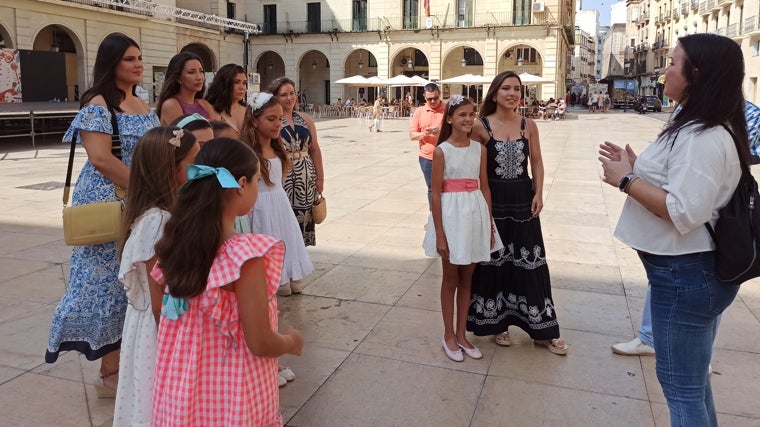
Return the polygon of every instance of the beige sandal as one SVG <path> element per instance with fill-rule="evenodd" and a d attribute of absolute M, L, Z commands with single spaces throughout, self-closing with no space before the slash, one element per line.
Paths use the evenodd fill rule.
<path fill-rule="evenodd" d="M 118 384 L 118 371 L 117 371 L 107 375 L 101 375 L 99 381 L 94 384 L 97 394 L 98 398 L 115 398 Z"/>
<path fill-rule="evenodd" d="M 495 343 L 501 346 L 511 346 L 511 340 L 510 336 L 508 332 L 504 332 L 495 336 Z"/>
<path fill-rule="evenodd" d="M 557 339 L 545 340 L 533 340 L 536 344 L 545 346 L 549 351 L 555 354 L 560 355 L 566 355 L 568 352 L 568 347 L 564 341 L 558 338 Z"/>

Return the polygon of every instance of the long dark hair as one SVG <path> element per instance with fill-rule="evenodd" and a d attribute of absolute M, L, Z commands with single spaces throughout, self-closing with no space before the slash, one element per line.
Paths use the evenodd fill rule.
<path fill-rule="evenodd" d="M 456 95 L 451 97 L 446 105 L 444 116 L 436 145 L 439 145 L 443 142 L 448 140 L 452 133 L 452 125 L 448 121 L 460 107 L 467 105 L 475 105 L 472 99 L 468 97 L 464 97 L 458 98 L 462 95 Z"/>
<path fill-rule="evenodd" d="M 186 183 L 180 190 L 170 218 L 165 227 L 163 236 L 156 245 L 156 251 L 166 284 L 171 295 L 178 298 L 189 298 L 199 295 L 205 290 L 210 270 L 223 239 L 223 230 L 222 217 L 227 192 L 239 190 L 222 188 L 214 175 Z M 224 167 L 238 180 L 243 176 L 250 182 L 257 171 L 259 166 L 258 159 L 251 149 L 239 140 L 228 138 L 215 138 L 204 144 L 196 158 L 196 164 L 212 167 Z"/>
<path fill-rule="evenodd" d="M 226 64 L 219 69 L 215 75 L 213 81 L 209 87 L 207 92 L 206 99 L 213 107 L 215 111 L 231 114 L 232 94 L 235 77 L 240 74 L 245 75 L 245 70 L 240 66 L 236 64 Z M 245 98 L 239 101 L 241 105 L 245 106 Z"/>
<path fill-rule="evenodd" d="M 180 83 L 180 79 L 182 71 L 186 62 L 190 60 L 197 60 L 202 64 L 201 58 L 193 52 L 182 52 L 173 56 L 170 60 L 165 74 L 165 78 L 159 96 L 156 107 L 156 113 L 160 116 L 163 103 L 167 100 L 175 96 L 179 93 Z M 205 88 L 193 95 L 195 99 L 203 98 L 205 90 Z"/>
<path fill-rule="evenodd" d="M 121 112 L 120 103 L 125 99 L 126 95 L 116 84 L 116 75 L 115 71 L 122 59 L 124 54 L 129 47 L 135 47 L 140 50 L 140 46 L 131 38 L 121 33 L 114 33 L 107 36 L 99 45 L 93 69 L 93 85 L 80 97 L 80 109 L 95 97 L 101 95 L 104 99 L 107 105 L 112 106 L 116 111 Z M 135 85 L 132 88 L 132 95 L 136 96 L 135 89 Z"/>
<path fill-rule="evenodd" d="M 486 117 L 494 113 L 497 108 L 495 97 L 497 92 L 501 87 L 503 83 L 507 78 L 514 77 L 519 81 L 521 86 L 523 85 L 518 74 L 513 71 L 505 71 L 495 76 L 491 84 L 487 93 L 483 99 L 483 104 L 480 110 L 480 117 Z"/>
<path fill-rule="evenodd" d="M 686 57 L 682 71 L 687 84 L 683 98 L 680 102 L 682 108 L 659 135 L 668 137 L 674 135 L 684 126 L 691 123 L 697 124 L 700 131 L 716 126 L 727 125 L 735 136 L 734 140 L 741 162 L 746 165 L 750 165 L 750 158 L 745 113 L 745 102 L 742 90 L 744 75 L 744 61 L 741 49 L 732 39 L 712 34 L 693 34 L 679 38 L 678 42 L 684 51 Z"/>
<path fill-rule="evenodd" d="M 129 190 L 129 196 L 126 200 L 126 204 L 122 224 L 122 237 L 119 242 L 120 254 L 131 233 L 131 228 L 136 219 L 149 209 L 155 207 L 163 210 L 170 211 L 176 199 L 176 195 L 179 187 L 176 177 L 176 170 L 181 161 L 186 157 L 197 140 L 190 131 L 184 131 L 178 147 L 168 142 L 175 137 L 173 132 L 180 129 L 178 127 L 158 127 L 148 130 L 140 139 L 135 149 L 130 167 Z"/>
<path fill-rule="evenodd" d="M 275 95 L 255 111 L 252 106 L 247 108 L 242 128 L 240 132 L 240 139 L 253 149 L 260 161 L 261 176 L 267 185 L 273 185 L 270 176 L 270 160 L 263 158 L 263 152 L 262 145 L 266 141 L 259 141 L 256 132 L 256 128 L 253 124 L 253 119 L 260 117 L 264 110 L 279 103 Z M 285 149 L 281 138 L 270 139 L 269 142 L 276 155 L 281 161 L 284 175 L 286 171 L 290 169 L 291 163 Z"/>

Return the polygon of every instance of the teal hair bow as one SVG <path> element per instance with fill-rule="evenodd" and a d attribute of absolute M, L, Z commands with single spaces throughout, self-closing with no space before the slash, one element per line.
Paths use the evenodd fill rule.
<path fill-rule="evenodd" d="M 215 175 L 221 187 L 226 189 L 233 188 L 241 188 L 240 186 L 233 176 L 226 168 L 222 167 L 215 168 L 203 165 L 189 165 L 187 171 L 188 182 Z"/>
<path fill-rule="evenodd" d="M 183 314 L 188 311 L 188 300 L 184 298 L 175 298 L 170 295 L 166 294 L 162 297 L 163 306 L 160 314 L 170 320 L 177 320 Z"/>
<path fill-rule="evenodd" d="M 193 113 L 185 117 L 176 124 L 176 127 L 182 129 L 189 124 L 195 121 L 202 121 L 208 123 L 209 123 L 209 120 L 197 113 Z"/>

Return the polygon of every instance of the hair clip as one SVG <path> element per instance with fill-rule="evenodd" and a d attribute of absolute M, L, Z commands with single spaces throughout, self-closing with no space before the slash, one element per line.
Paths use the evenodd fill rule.
<path fill-rule="evenodd" d="M 459 94 L 455 94 L 450 97 L 448 103 L 450 106 L 454 106 L 459 104 L 465 101 L 466 98 L 463 95 Z"/>
<path fill-rule="evenodd" d="M 184 131 L 181 129 L 179 129 L 172 132 L 174 136 L 174 137 L 169 139 L 168 142 L 170 144 L 177 148 L 181 147 L 181 139 L 184 135 Z"/>
<path fill-rule="evenodd" d="M 248 99 L 248 105 L 250 105 L 254 111 L 260 110 L 273 96 L 273 94 L 268 92 L 260 92 L 252 95 Z"/>
<path fill-rule="evenodd" d="M 181 129 L 182 129 L 189 124 L 195 121 L 199 120 L 203 121 L 208 122 L 208 119 L 197 113 L 193 113 L 184 118 L 178 122 L 176 126 Z"/>
<path fill-rule="evenodd" d="M 189 165 L 187 171 L 188 183 L 200 179 L 211 176 L 216 176 L 217 180 L 222 188 L 228 189 L 233 188 L 241 188 L 240 186 L 233 176 L 226 168 L 222 167 L 215 168 L 203 165 Z"/>

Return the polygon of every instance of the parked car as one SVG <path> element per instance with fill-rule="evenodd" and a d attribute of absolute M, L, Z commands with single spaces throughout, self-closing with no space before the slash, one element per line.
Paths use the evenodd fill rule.
<path fill-rule="evenodd" d="M 644 111 L 662 112 L 662 103 L 658 97 L 650 95 L 640 97 L 636 105 L 636 109 L 640 112 L 644 109 Z"/>

